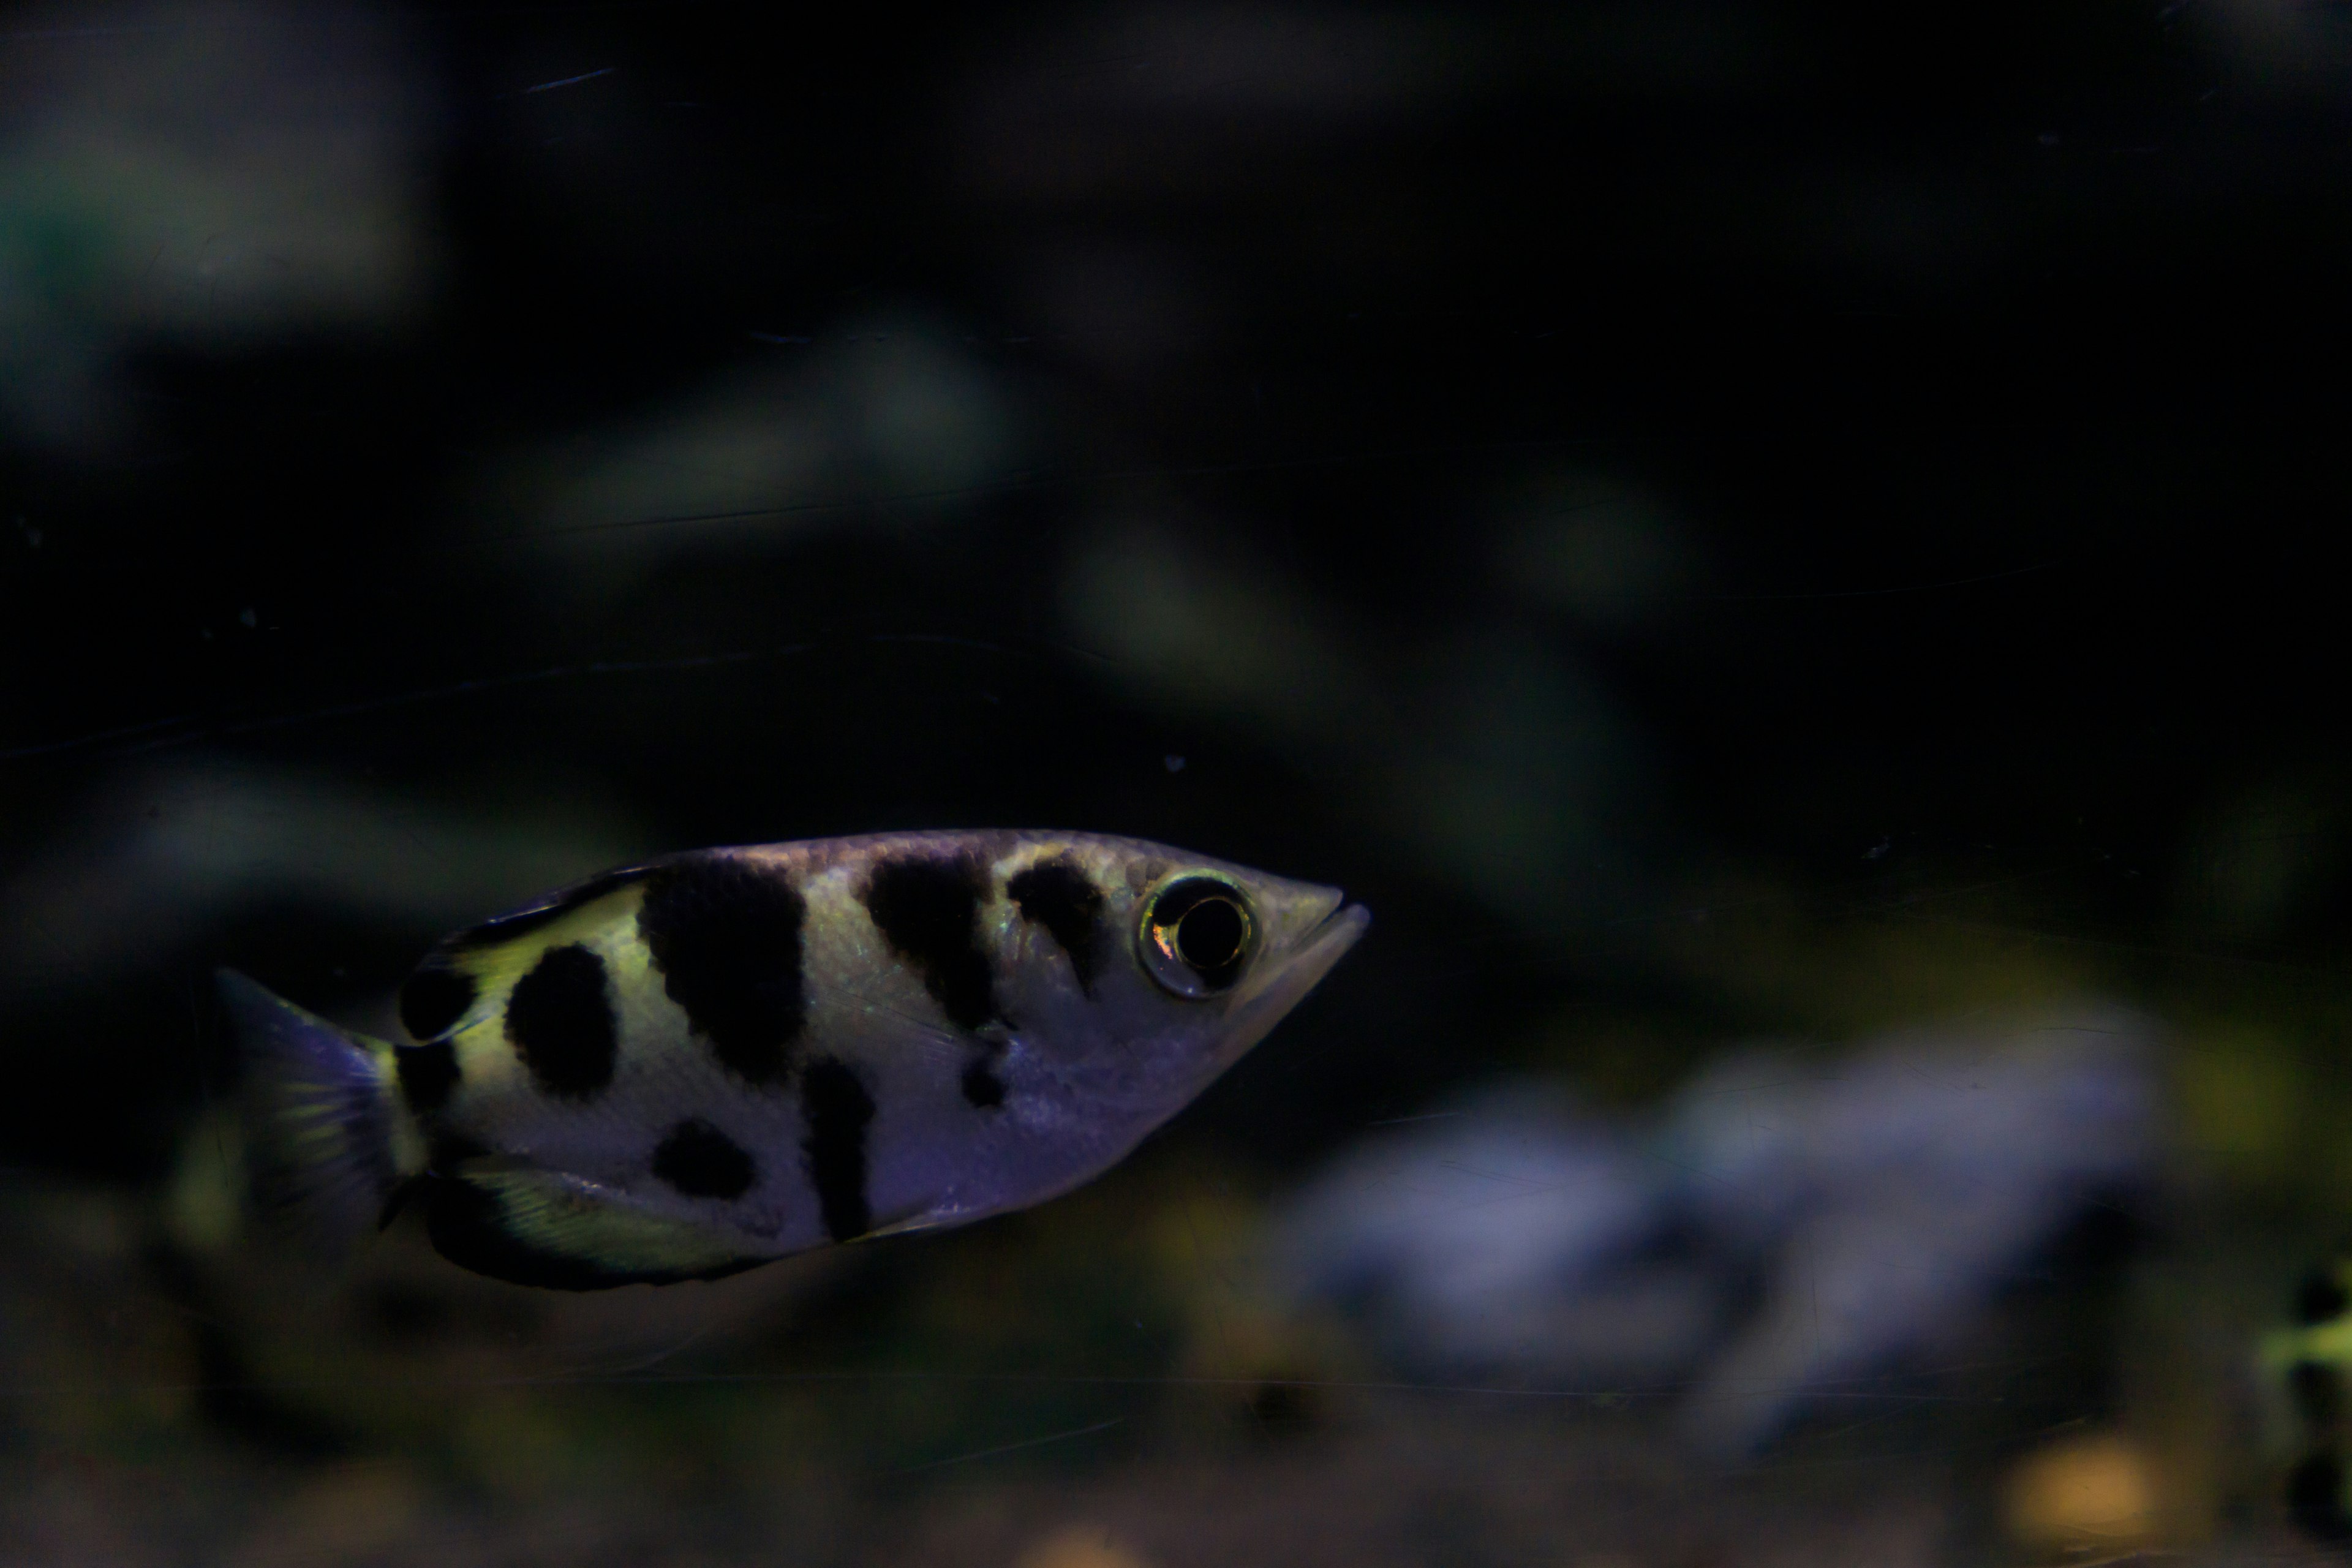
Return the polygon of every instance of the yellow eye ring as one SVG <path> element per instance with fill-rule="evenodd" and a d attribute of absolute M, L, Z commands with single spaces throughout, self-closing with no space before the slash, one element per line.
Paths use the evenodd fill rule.
<path fill-rule="evenodd" d="M 1256 942 L 1256 925 L 1250 900 L 1238 886 L 1220 876 L 1194 872 L 1171 880 L 1147 900 L 1138 933 L 1138 951 L 1144 966 L 1158 984 L 1180 996 L 1199 1000 L 1231 989 L 1245 970 Z"/>

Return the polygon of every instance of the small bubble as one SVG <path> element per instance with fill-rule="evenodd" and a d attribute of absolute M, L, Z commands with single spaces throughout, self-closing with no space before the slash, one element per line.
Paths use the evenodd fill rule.
<path fill-rule="evenodd" d="M 1163 760 L 1166 770 L 1171 774 L 1181 772 L 1186 764 L 1186 759 L 1182 754 L 1168 753 Z"/>

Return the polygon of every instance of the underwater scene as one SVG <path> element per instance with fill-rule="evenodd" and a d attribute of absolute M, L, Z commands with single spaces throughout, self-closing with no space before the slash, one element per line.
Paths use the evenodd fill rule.
<path fill-rule="evenodd" d="M 2114 0 L 1867 15 L 1792 0 L 779 6 L 57 0 L 0 5 L 0 1553 L 6 1565 L 1614 1568 L 2323 1564 L 2352 1556 L 2352 626 L 2336 551 L 2352 509 L 2352 12 L 2281 0 Z"/>

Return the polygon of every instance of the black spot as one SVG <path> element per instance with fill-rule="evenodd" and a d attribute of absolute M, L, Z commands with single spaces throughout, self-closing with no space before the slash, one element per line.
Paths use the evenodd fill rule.
<path fill-rule="evenodd" d="M 402 1093 L 411 1111 L 420 1115 L 436 1111 L 444 1107 L 462 1078 L 453 1043 L 441 1038 L 424 1045 L 396 1047 L 394 1053 L 395 1068 Z"/>
<path fill-rule="evenodd" d="M 2295 1314 L 2297 1323 L 2314 1325 L 2331 1321 L 2344 1314 L 2352 1299 L 2333 1268 L 2314 1268 L 2304 1277 L 2297 1290 Z"/>
<path fill-rule="evenodd" d="M 751 1156 L 719 1128 L 698 1118 L 683 1121 L 666 1136 L 653 1152 L 651 1166 L 654 1174 L 685 1195 L 732 1200 L 740 1196 L 752 1186 L 757 1173 Z"/>
<path fill-rule="evenodd" d="M 973 1060 L 965 1068 L 961 1076 L 961 1091 L 968 1102 L 975 1108 L 992 1109 L 1003 1106 L 1005 1096 L 1005 1086 L 987 1060 Z"/>
<path fill-rule="evenodd" d="M 692 858 L 657 868 L 648 879 L 638 921 L 640 932 L 664 978 L 666 994 L 686 1012 L 692 1031 L 709 1039 L 720 1062 L 754 1085 L 780 1082 L 789 1067 L 789 1052 L 806 1021 L 802 942 L 806 900 L 782 872 L 730 858 Z"/>
<path fill-rule="evenodd" d="M 400 989 L 399 1009 L 402 1025 L 415 1040 L 430 1041 L 449 1032 L 473 1005 L 478 996 L 478 984 L 470 975 L 429 960 L 413 972 Z"/>
<path fill-rule="evenodd" d="M 1098 958 L 1104 896 L 1074 862 L 1066 858 L 1041 862 L 1017 874 L 1007 883 L 1007 891 L 1026 921 L 1043 926 L 1064 950 L 1083 992 L 1090 994 Z"/>
<path fill-rule="evenodd" d="M 806 1128 L 803 1148 L 827 1234 L 835 1242 L 850 1240 L 871 1228 L 865 1133 L 874 1115 L 874 1101 L 853 1069 L 837 1061 L 827 1059 L 810 1063 L 803 1071 L 800 1087 Z"/>
<path fill-rule="evenodd" d="M 617 1034 L 604 961 L 587 947 L 574 944 L 550 949 L 513 988 L 506 1005 L 505 1033 L 541 1087 L 551 1094 L 573 1098 L 591 1097 L 611 1083 L 617 1054 Z"/>
<path fill-rule="evenodd" d="M 462 952 L 509 942 L 535 931 L 615 889 L 650 876 L 654 868 L 637 867 L 605 872 L 544 897 L 541 901 L 493 918 L 444 940 L 438 952 Z"/>
<path fill-rule="evenodd" d="M 942 858 L 918 858 L 886 860 L 874 868 L 863 898 L 871 917 L 895 952 L 920 971 L 927 989 L 957 1027 L 974 1030 L 996 1016 L 989 963 L 977 945 L 977 916 L 986 886 L 980 865 L 971 856 Z"/>
<path fill-rule="evenodd" d="M 2352 1538 L 2352 1516 L 2347 1516 L 2342 1497 L 2343 1477 L 2341 1462 L 2333 1452 L 2320 1451 L 2307 1455 L 2289 1474 L 2286 1490 L 2287 1510 L 2295 1525 L 2309 1534 L 2332 1542 Z"/>

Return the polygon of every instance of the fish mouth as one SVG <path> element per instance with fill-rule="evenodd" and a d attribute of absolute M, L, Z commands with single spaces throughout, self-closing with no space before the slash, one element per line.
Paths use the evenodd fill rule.
<path fill-rule="evenodd" d="M 1371 917 L 1365 905 L 1346 903 L 1342 892 L 1330 889 L 1326 913 L 1278 953 L 1257 984 L 1246 986 L 1233 999 L 1228 1015 L 1232 1026 L 1223 1058 L 1228 1062 L 1254 1046 L 1315 986 L 1369 929 Z"/>

